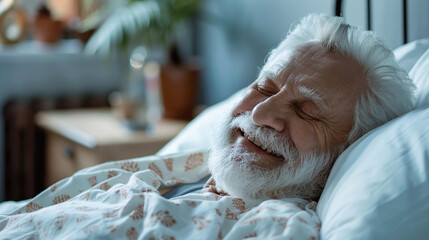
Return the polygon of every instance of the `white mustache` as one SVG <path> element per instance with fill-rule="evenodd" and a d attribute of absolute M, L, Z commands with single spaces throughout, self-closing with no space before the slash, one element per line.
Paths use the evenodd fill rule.
<path fill-rule="evenodd" d="M 231 130 L 236 129 L 240 129 L 243 133 L 247 134 L 259 142 L 264 146 L 272 150 L 274 155 L 281 156 L 286 159 L 296 159 L 298 155 L 298 151 L 292 142 L 285 136 L 279 134 L 278 132 L 271 128 L 265 127 L 260 127 L 254 124 L 251 118 L 250 112 L 246 112 L 237 116 L 232 119 L 230 126 L 231 126 Z"/>

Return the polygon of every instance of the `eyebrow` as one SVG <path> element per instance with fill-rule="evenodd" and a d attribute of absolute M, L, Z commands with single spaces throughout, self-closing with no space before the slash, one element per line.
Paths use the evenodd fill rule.
<path fill-rule="evenodd" d="M 320 108 L 320 107 L 325 108 L 326 106 L 324 101 L 324 97 L 319 94 L 316 90 L 308 88 L 309 87 L 303 86 L 302 85 L 298 87 L 298 91 L 306 98 L 312 101 Z"/>

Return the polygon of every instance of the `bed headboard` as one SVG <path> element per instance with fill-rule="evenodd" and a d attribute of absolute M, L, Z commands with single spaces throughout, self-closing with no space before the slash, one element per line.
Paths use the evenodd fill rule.
<path fill-rule="evenodd" d="M 407 20 L 408 22 L 407 11 L 408 13 L 407 6 L 407 0 L 402 0 L 402 4 L 403 30 L 403 42 L 404 44 L 408 42 L 408 25 Z M 372 30 L 372 22 L 371 15 L 372 17 L 371 4 L 371 0 L 367 0 L 367 26 L 368 30 Z M 343 0 L 336 0 L 335 5 L 335 9 L 334 9 L 336 17 L 337 16 L 342 16 L 343 14 L 342 9 L 343 4 Z"/>

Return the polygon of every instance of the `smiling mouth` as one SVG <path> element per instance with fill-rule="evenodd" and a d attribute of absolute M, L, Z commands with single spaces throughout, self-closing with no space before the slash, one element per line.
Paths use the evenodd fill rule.
<path fill-rule="evenodd" d="M 279 154 L 274 152 L 272 149 L 267 146 L 266 146 L 249 134 L 245 133 L 242 129 L 239 129 L 241 133 L 242 136 L 244 137 L 259 148 L 266 152 L 270 155 L 281 158 L 283 158 L 282 155 Z"/>

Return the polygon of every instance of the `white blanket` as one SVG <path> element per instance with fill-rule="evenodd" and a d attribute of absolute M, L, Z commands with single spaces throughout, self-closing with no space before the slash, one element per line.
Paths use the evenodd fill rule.
<path fill-rule="evenodd" d="M 207 153 L 192 153 L 163 156 L 153 156 L 124 161 L 110 162 L 82 170 L 71 177 L 56 183 L 34 198 L 24 203 L 12 205 L 0 209 L 0 239 L 232 239 L 255 238 L 288 239 L 319 239 L 320 222 L 315 212 L 316 203 L 298 199 L 287 199 L 263 201 L 227 196 L 219 196 L 211 193 L 197 194 L 189 194 L 169 200 L 162 197 L 157 188 L 164 186 L 172 186 L 179 183 L 197 181 L 208 174 L 207 163 Z"/>

